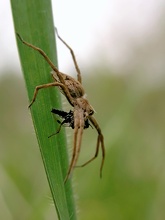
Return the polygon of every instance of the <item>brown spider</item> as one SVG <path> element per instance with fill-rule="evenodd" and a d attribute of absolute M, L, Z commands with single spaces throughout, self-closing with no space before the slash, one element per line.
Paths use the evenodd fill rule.
<path fill-rule="evenodd" d="M 26 45 L 32 48 L 40 53 L 52 68 L 52 75 L 54 82 L 36 86 L 33 98 L 29 106 L 30 108 L 35 101 L 35 100 L 39 90 L 45 88 L 54 86 L 58 86 L 60 90 L 65 96 L 73 108 L 74 122 L 74 132 L 73 151 L 71 160 L 68 171 L 66 175 L 65 182 L 67 181 L 76 165 L 80 151 L 82 139 L 83 132 L 86 120 L 89 119 L 97 131 L 98 133 L 95 155 L 89 160 L 85 163 L 80 166 L 83 167 L 95 159 L 98 155 L 100 145 L 102 150 L 102 160 L 100 168 L 100 178 L 102 175 L 102 170 L 104 162 L 105 155 L 104 138 L 100 128 L 96 120 L 93 116 L 94 110 L 85 97 L 85 92 L 82 86 L 81 73 L 79 68 L 73 51 L 69 45 L 60 37 L 56 29 L 57 36 L 70 51 L 77 73 L 77 80 L 68 75 L 65 74 L 59 71 L 49 58 L 44 51 L 37 47 L 23 40 L 19 34 L 17 33 L 18 38 Z"/>

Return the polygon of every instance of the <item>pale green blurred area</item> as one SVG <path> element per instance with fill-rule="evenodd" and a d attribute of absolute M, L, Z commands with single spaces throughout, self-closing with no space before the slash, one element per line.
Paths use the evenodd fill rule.
<path fill-rule="evenodd" d="M 75 171 L 76 177 L 73 182 L 75 183 L 75 195 L 78 205 L 80 219 L 113 219 L 117 220 L 126 219 L 139 219 L 160 220 L 165 218 L 165 212 L 164 208 L 165 200 L 165 147 L 165 104 L 164 100 L 165 94 L 165 89 L 162 85 L 151 88 L 137 87 L 136 82 L 131 75 L 116 77 L 110 74 L 105 76 L 106 70 L 95 70 L 96 78 L 93 73 L 88 79 L 87 76 L 84 83 L 88 93 L 92 104 L 97 111 L 96 116 L 99 122 L 105 137 L 106 155 L 106 159 L 103 174 L 103 178 L 99 180 L 99 168 L 101 156 L 88 166 Z M 0 82 L 0 100 L 1 104 L 0 125 L 0 147 L 1 151 L 0 158 L 1 163 L 0 198 L 0 208 L 1 206 L 0 219 L 8 220 L 13 219 L 51 219 L 55 216 L 45 175 L 30 116 L 27 107 L 28 104 L 23 80 L 18 78 L 16 74 L 11 72 L 7 77 L 3 77 Z M 79 161 L 83 162 L 94 154 L 96 141 L 96 131 L 90 128 L 84 132 L 84 140 L 81 155 Z"/>
<path fill-rule="evenodd" d="M 110 70 L 105 62 L 95 65 L 93 62 L 90 69 L 84 70 L 87 74 L 83 76 L 83 84 L 86 90 L 90 102 L 96 111 L 95 115 L 105 137 L 106 157 L 102 180 L 99 177 L 99 168 L 101 161 L 101 152 L 96 160 L 84 168 L 77 168 L 74 173 L 73 182 L 78 214 L 80 220 L 107 220 L 111 219 L 116 220 L 161 220 L 165 219 L 165 105 L 165 79 L 164 70 L 165 64 L 158 63 L 156 69 L 152 68 L 154 60 L 154 52 L 157 53 L 156 49 L 161 51 L 160 62 L 165 56 L 163 41 L 157 41 L 160 43 L 154 48 L 148 47 L 137 48 L 134 55 L 134 65 L 130 60 L 130 70 L 121 70 L 120 74 L 116 74 Z M 11 220 L 44 220 L 57 219 L 51 199 L 50 193 L 39 150 L 35 136 L 28 106 L 28 102 L 23 79 L 19 78 L 14 70 L 4 74 L 0 81 L 0 169 L 0 219 Z M 86 161 L 94 155 L 96 144 L 97 134 L 95 129 L 90 128 L 84 131 L 82 148 L 80 158 L 78 163 L 80 164 Z M 152 71 L 147 71 L 150 67 Z M 48 136 L 51 134 L 44 134 Z"/>

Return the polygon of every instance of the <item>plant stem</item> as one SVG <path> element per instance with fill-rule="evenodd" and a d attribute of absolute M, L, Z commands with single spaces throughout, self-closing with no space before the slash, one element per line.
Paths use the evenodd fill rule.
<path fill-rule="evenodd" d="M 64 181 L 68 166 L 68 158 L 65 133 L 61 131 L 60 134 L 48 139 L 48 136 L 57 130 L 56 124 L 53 120 L 53 116 L 51 114 L 51 110 L 53 107 L 57 108 L 61 108 L 61 104 L 60 95 L 57 88 L 50 88 L 48 89 L 44 89 L 39 92 L 36 100 L 30 108 L 35 130 L 39 145 L 47 177 L 56 209 L 59 219 L 65 220 L 70 219 L 76 219 L 75 209 L 72 189 L 70 179 L 64 186 Z M 45 0 L 33 1 L 31 0 L 11 0 L 12 11 L 15 29 L 15 32 L 19 33 L 24 40 L 44 50 L 57 67 L 57 62 L 54 32 L 54 28 L 51 5 L 51 0 Z M 49 65 L 45 61 L 42 56 L 32 49 L 27 47 L 22 42 L 17 39 L 18 46 L 21 63 L 28 95 L 30 103 L 33 96 L 34 90 L 36 86 L 52 82 L 52 78 L 50 73 L 51 69 Z"/>

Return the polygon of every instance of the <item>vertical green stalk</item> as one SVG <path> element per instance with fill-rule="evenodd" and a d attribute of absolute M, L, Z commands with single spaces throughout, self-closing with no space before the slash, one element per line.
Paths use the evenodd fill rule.
<path fill-rule="evenodd" d="M 68 166 L 68 161 L 66 141 L 65 135 L 63 132 L 53 137 L 48 139 L 48 136 L 57 130 L 57 128 L 50 111 L 53 107 L 57 108 L 61 108 L 60 95 L 57 88 L 49 88 L 39 91 L 39 92 L 36 100 L 29 111 L 31 110 L 32 117 L 36 134 L 38 141 L 47 177 L 56 209 L 59 219 L 65 220 L 70 219 L 76 219 L 76 217 L 72 190 L 70 180 L 64 185 L 64 181 Z M 57 64 L 56 49 L 55 44 L 54 27 L 52 15 L 51 2 L 50 0 L 11 0 L 12 11 L 15 29 L 15 32 L 19 33 L 24 40 L 43 49 L 56 66 Z M 36 86 L 52 82 L 51 72 L 51 68 L 40 54 L 32 49 L 25 46 L 22 42 L 17 39 L 18 48 L 27 91 L 30 103 L 33 96 L 34 90 Z"/>

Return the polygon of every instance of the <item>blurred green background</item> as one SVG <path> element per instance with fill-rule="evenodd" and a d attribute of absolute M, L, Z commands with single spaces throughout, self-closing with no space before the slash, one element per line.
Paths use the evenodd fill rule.
<path fill-rule="evenodd" d="M 96 67 L 87 70 L 89 76 L 85 75 L 83 82 L 87 91 L 89 100 L 97 111 L 95 115 L 101 127 L 105 137 L 106 155 L 106 159 L 103 174 L 103 178 L 99 180 L 99 168 L 101 160 L 101 155 L 91 164 L 83 168 L 79 168 L 75 170 L 73 180 L 76 200 L 79 219 L 84 219 L 89 220 L 112 219 L 119 220 L 138 219 L 160 220 L 165 218 L 165 212 L 164 208 L 165 202 L 165 164 L 164 160 L 165 154 L 165 101 L 164 103 L 165 91 L 164 82 L 163 78 L 155 85 L 148 82 L 144 83 L 142 74 L 137 74 L 135 69 L 135 74 L 113 75 L 110 70 L 102 66 Z M 0 208 L 1 206 L 0 218 L 8 220 L 13 219 L 21 220 L 26 219 L 30 220 L 35 219 L 55 219 L 55 213 L 46 179 L 29 112 L 27 107 L 28 103 L 23 79 L 14 72 L 11 71 L 4 74 L 0 81 L 0 101 L 1 105 L 0 112 L 0 162 L 1 175 L 0 182 Z M 84 132 L 84 136 L 81 155 L 78 163 L 82 163 L 94 154 L 97 134 L 94 129 L 90 128 Z M 72 134 L 72 129 L 66 128 L 68 132 Z M 72 148 L 72 140 L 70 135 L 70 148 Z"/>
<path fill-rule="evenodd" d="M 164 20 L 163 16 L 150 36 L 140 41 L 131 37 L 126 41 L 128 49 L 125 59 L 125 63 L 119 63 L 119 67 L 113 70 L 104 55 L 105 44 L 96 46 L 95 55 L 86 65 L 79 62 L 80 68 L 83 74 L 83 83 L 90 102 L 96 111 L 95 116 L 101 128 L 105 138 L 106 157 L 102 180 L 98 177 L 101 159 L 101 154 L 94 162 L 83 168 L 78 168 L 74 170 L 73 181 L 74 189 L 77 206 L 78 219 L 83 220 L 165 220 L 165 118 L 165 64 L 164 60 L 165 54 L 165 46 L 164 42 L 165 36 Z M 40 154 L 35 135 L 28 106 L 27 96 L 23 79 L 16 70 L 8 65 L 0 73 L 0 219 L 9 220 L 48 220 L 57 219 Z M 97 135 L 95 129 L 90 128 L 84 131 L 81 153 L 78 163 L 81 164 L 93 156 L 95 151 Z M 72 152 L 72 138 L 73 130 L 66 128 L 66 133 L 68 134 L 69 152 Z M 74 72 L 70 67 L 69 74 Z"/>

